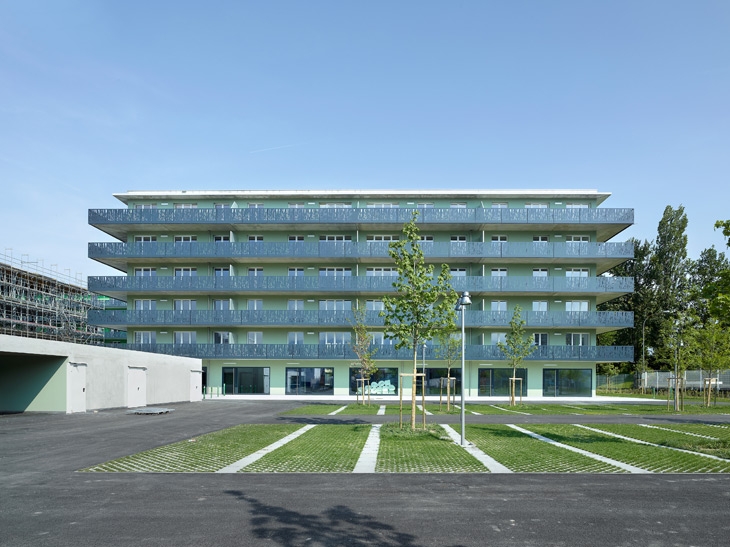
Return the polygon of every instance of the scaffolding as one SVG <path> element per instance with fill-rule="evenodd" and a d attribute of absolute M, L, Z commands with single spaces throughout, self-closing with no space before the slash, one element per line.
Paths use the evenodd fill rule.
<path fill-rule="evenodd" d="M 102 344 L 104 340 L 104 330 L 87 324 L 87 312 L 91 309 L 103 309 L 103 304 L 96 295 L 89 292 L 82 284 L 81 280 L 62 275 L 24 260 L 18 260 L 6 254 L 0 256 L 0 334 L 87 344 Z"/>

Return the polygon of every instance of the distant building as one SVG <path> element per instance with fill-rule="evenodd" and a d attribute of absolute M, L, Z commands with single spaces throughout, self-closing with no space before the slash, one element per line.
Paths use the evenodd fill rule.
<path fill-rule="evenodd" d="M 350 347 L 354 307 L 364 306 L 380 370 L 373 381 L 384 396 L 411 390 L 411 383 L 398 375 L 413 370 L 410 350 L 397 350 L 383 331 L 382 296 L 393 291 L 394 265 L 388 254 L 388 244 L 400 237 L 402 227 L 417 209 L 423 249 L 430 264 L 449 263 L 454 291 L 470 291 L 473 303 L 466 312 L 466 377 L 462 380 L 457 369 L 457 388 L 473 399 L 507 395 L 511 369 L 496 344 L 506 336 L 514 307 L 519 304 L 537 348 L 520 371 L 523 395 L 537 397 L 594 396 L 596 363 L 632 361 L 633 347 L 597 346 L 597 334 L 633 326 L 633 313 L 596 311 L 602 303 L 633 291 L 633 278 L 602 277 L 602 273 L 634 256 L 632 244 L 608 241 L 633 224 L 633 210 L 598 207 L 611 195 L 593 190 L 455 191 L 207 191 L 131 192 L 116 195 L 127 208 L 90 210 L 88 223 L 120 241 L 89 244 L 89 257 L 119 270 L 123 275 L 88 278 L 90 291 L 128 302 L 127 310 L 89 310 L 92 325 L 128 331 L 128 349 L 202 358 L 206 385 L 233 394 L 346 396 L 357 392 L 355 356 Z M 445 369 L 430 343 L 422 349 L 428 394 L 437 394 Z"/>

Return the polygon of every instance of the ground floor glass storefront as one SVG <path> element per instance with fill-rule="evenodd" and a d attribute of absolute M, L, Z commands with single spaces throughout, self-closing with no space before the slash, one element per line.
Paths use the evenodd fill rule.
<path fill-rule="evenodd" d="M 385 367 L 379 369 L 370 376 L 370 395 L 397 395 L 399 384 L 399 368 L 394 368 Z M 349 390 L 351 395 L 362 394 L 362 383 L 357 381 L 361 376 L 359 367 L 352 367 L 348 370 L 350 375 Z"/>
<path fill-rule="evenodd" d="M 270 394 L 270 367 L 223 367 L 222 372 L 223 393 L 227 394 Z"/>
<path fill-rule="evenodd" d="M 590 397 L 592 394 L 592 369 L 569 369 L 547 368 L 543 370 L 543 396 L 548 397 L 573 396 L 574 397 Z"/>
<path fill-rule="evenodd" d="M 334 368 L 328 367 L 286 367 L 286 394 L 291 395 L 302 395 L 306 394 L 323 395 L 334 395 Z"/>
<path fill-rule="evenodd" d="M 510 396 L 510 380 L 513 376 L 513 368 L 479 368 L 479 381 L 478 396 Z M 516 383 L 515 390 L 515 394 L 519 396 L 520 386 L 521 385 L 522 396 L 527 396 L 527 369 L 518 367 L 515 371 L 515 377 L 519 379 Z"/>

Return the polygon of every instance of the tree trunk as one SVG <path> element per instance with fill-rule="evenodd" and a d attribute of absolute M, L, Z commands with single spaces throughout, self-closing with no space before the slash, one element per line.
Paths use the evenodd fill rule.
<path fill-rule="evenodd" d="M 413 360 L 413 367 L 412 390 L 412 395 L 411 418 L 411 429 L 415 431 L 416 415 L 416 404 L 417 368 L 417 352 L 418 344 L 416 344 L 414 339 Z"/>

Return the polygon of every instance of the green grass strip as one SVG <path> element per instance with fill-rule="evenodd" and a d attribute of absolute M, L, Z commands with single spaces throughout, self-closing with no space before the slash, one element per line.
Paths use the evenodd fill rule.
<path fill-rule="evenodd" d="M 639 444 L 591 431 L 572 425 L 544 425 L 530 424 L 522 427 L 559 442 L 566 444 L 656 473 L 721 473 L 730 472 L 730 462 L 726 463 L 697 455 L 683 453 L 664 448 Z"/>
<path fill-rule="evenodd" d="M 295 473 L 335 473 L 352 472 L 359 457 L 371 429 L 371 425 L 318 425 L 294 440 L 268 454 L 240 471 L 241 472 Z"/>
<path fill-rule="evenodd" d="M 696 432 L 683 427 L 684 432 L 680 430 L 671 431 L 675 426 L 669 426 L 645 427 L 633 424 L 616 425 L 610 424 L 602 424 L 593 427 L 601 430 L 660 445 L 691 451 L 703 453 L 723 458 L 730 458 L 730 439 L 716 440 L 685 434 Z M 707 435 L 706 433 L 696 433 L 698 434 Z"/>
<path fill-rule="evenodd" d="M 349 404 L 346 409 L 339 413 L 338 415 L 377 415 L 379 409 L 381 405 L 380 403 L 372 403 L 372 401 L 370 405 L 364 404 Z"/>
<path fill-rule="evenodd" d="M 559 447 L 541 441 L 528 436 L 505 425 L 480 424 L 467 426 L 467 439 L 484 452 L 514 472 L 531 473 L 625 473 L 623 469 Z M 454 427 L 459 432 L 461 427 Z"/>
<path fill-rule="evenodd" d="M 418 429 L 412 432 L 407 424 L 400 430 L 398 423 L 384 425 L 381 429 L 380 438 L 380 445 L 376 467 L 376 472 L 393 473 L 481 473 L 489 472 L 482 464 L 459 446 L 452 442 L 441 427 L 436 425 L 429 425 L 426 430 Z"/>
<path fill-rule="evenodd" d="M 337 404 L 330 404 L 318 403 L 316 404 L 311 404 L 302 406 L 281 413 L 281 415 L 328 415 L 345 405 Z"/>
<path fill-rule="evenodd" d="M 214 472 L 277 441 L 300 428 L 302 425 L 239 425 L 219 431 L 127 456 L 81 470 L 88 472 Z"/>

